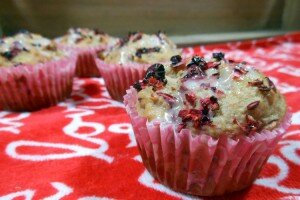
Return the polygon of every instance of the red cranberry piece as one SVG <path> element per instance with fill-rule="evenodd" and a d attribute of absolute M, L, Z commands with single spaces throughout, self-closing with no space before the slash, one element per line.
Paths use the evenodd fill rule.
<path fill-rule="evenodd" d="M 248 82 L 248 85 L 253 86 L 259 86 L 263 85 L 263 81 L 257 79 L 251 82 Z"/>
<path fill-rule="evenodd" d="M 142 87 L 140 83 L 139 82 L 135 82 L 133 86 L 138 92 L 142 90 Z"/>
<path fill-rule="evenodd" d="M 1 56 L 5 57 L 6 59 L 11 60 L 14 56 L 12 52 L 11 51 L 7 51 L 2 53 L 1 52 Z"/>
<path fill-rule="evenodd" d="M 261 122 L 260 121 L 256 121 L 252 116 L 248 115 L 245 116 L 246 120 L 245 124 L 241 124 L 236 118 L 233 119 L 233 123 L 237 124 L 241 129 L 242 130 L 248 134 L 254 133 L 255 132 L 260 128 L 261 124 Z"/>
<path fill-rule="evenodd" d="M 171 106 L 175 103 L 177 99 L 173 96 L 169 94 L 160 92 L 157 92 L 157 95 L 162 96 Z"/>
<path fill-rule="evenodd" d="M 268 82 L 269 87 L 272 89 L 274 89 L 275 93 L 277 90 L 274 84 L 270 79 L 271 78 L 266 77 L 266 78 Z"/>
<path fill-rule="evenodd" d="M 242 66 L 238 65 L 239 66 L 235 66 L 234 71 L 235 72 L 242 75 L 248 73 L 248 71 L 244 68 Z"/>
<path fill-rule="evenodd" d="M 200 68 L 196 66 L 192 66 L 188 68 L 187 73 L 183 78 L 183 80 L 185 80 L 190 78 L 197 77 L 195 76 L 202 78 L 206 76 L 205 72 Z"/>
<path fill-rule="evenodd" d="M 195 57 L 192 57 L 191 61 L 188 65 L 187 63 L 187 67 L 190 67 L 194 65 L 199 67 L 203 67 L 207 64 L 205 60 L 203 60 L 205 59 L 198 56 L 193 56 Z"/>
<path fill-rule="evenodd" d="M 170 60 L 172 64 L 172 65 L 176 65 L 182 61 L 182 57 L 179 55 L 175 55 L 173 56 L 172 56 Z"/>
<path fill-rule="evenodd" d="M 214 53 L 213 52 L 212 57 L 219 61 L 223 59 L 224 59 L 225 55 L 223 52 L 217 52 L 219 53 Z"/>
<path fill-rule="evenodd" d="M 255 101 L 247 105 L 247 110 L 253 110 L 258 107 L 258 106 L 260 102 L 261 101 Z"/>
<path fill-rule="evenodd" d="M 190 104 L 190 105 L 194 107 L 196 104 L 196 95 L 193 93 L 192 92 L 185 94 L 186 101 L 187 100 Z"/>
<path fill-rule="evenodd" d="M 163 65 L 158 63 L 156 64 L 154 64 L 149 67 L 146 72 L 145 78 L 147 79 L 151 77 L 153 77 L 159 80 L 163 81 L 165 78 L 165 69 Z"/>
<path fill-rule="evenodd" d="M 213 68 L 218 69 L 218 68 L 221 63 L 219 62 L 208 62 L 207 65 L 207 69 Z"/>
<path fill-rule="evenodd" d="M 268 92 L 272 89 L 270 87 L 262 85 L 263 86 L 259 86 L 258 88 L 260 91 L 267 92 Z"/>
<path fill-rule="evenodd" d="M 189 110 L 185 109 L 183 109 L 179 111 L 178 115 L 181 119 L 182 117 L 182 121 L 185 122 L 189 121 L 191 119 L 191 115 L 189 114 Z"/>
<path fill-rule="evenodd" d="M 186 124 L 182 123 L 180 123 L 177 127 L 177 132 L 179 132 L 183 129 L 186 128 Z"/>

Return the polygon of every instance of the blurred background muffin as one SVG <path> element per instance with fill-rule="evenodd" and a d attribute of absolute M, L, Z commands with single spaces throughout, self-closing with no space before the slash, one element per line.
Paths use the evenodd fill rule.
<path fill-rule="evenodd" d="M 102 55 L 96 60 L 99 70 L 103 77 L 109 93 L 112 98 L 116 100 L 122 101 L 127 89 L 136 81 L 137 81 L 143 77 L 147 68 L 148 64 L 152 64 L 154 63 L 161 62 L 165 63 L 169 61 L 170 56 L 181 54 L 182 50 L 177 47 L 164 33 L 160 32 L 153 34 L 147 34 L 140 32 L 134 32 L 136 33 L 131 33 L 126 37 L 105 56 L 103 61 Z"/>
<path fill-rule="evenodd" d="M 55 41 L 61 49 L 68 49 L 73 51 L 77 53 L 76 71 L 76 75 L 80 77 L 100 77 L 100 73 L 96 65 L 95 60 L 96 56 L 99 54 L 103 55 L 107 55 L 110 50 L 121 41 L 117 38 L 109 35 L 97 29 L 79 28 L 70 28 L 65 35 L 62 36 L 55 39 Z"/>
<path fill-rule="evenodd" d="M 0 108 L 3 109 L 17 111 L 31 111 L 36 110 L 54 105 L 60 101 L 65 100 L 71 94 L 75 68 L 75 58 L 71 52 L 63 51 L 57 47 L 53 41 L 38 34 L 31 33 L 27 31 L 15 35 L 3 38 L 0 41 L 0 91 L 1 95 L 0 102 Z"/>
<path fill-rule="evenodd" d="M 124 39 L 119 45 L 112 49 L 104 59 L 105 62 L 113 64 L 123 64 L 125 65 L 134 62 L 139 63 L 143 63 L 152 64 L 158 62 L 164 62 L 169 61 L 170 56 L 181 54 L 181 50 L 177 48 L 175 44 L 163 33 L 159 32 L 155 34 L 147 34 L 140 32 L 130 33 L 128 37 Z"/>
<path fill-rule="evenodd" d="M 16 66 L 24 64 L 33 64 L 44 63 L 53 60 L 58 60 L 66 54 L 62 51 L 57 49 L 57 47 L 53 41 L 41 36 L 41 35 L 28 32 L 29 31 L 23 31 L 11 37 L 6 37 L 0 40 L 0 66 L 2 67 L 6 66 L 7 67 Z"/>

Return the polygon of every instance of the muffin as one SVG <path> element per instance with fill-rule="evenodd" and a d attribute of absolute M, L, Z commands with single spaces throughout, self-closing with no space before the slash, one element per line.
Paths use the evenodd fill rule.
<path fill-rule="evenodd" d="M 284 133 L 290 123 L 290 115 L 287 111 L 285 99 L 270 79 L 256 69 L 244 62 L 238 63 L 231 60 L 225 60 L 223 53 L 214 53 L 212 57 L 207 59 L 197 56 L 184 60 L 179 56 L 172 56 L 170 65 L 156 64 L 149 67 L 143 80 L 138 81 L 128 90 L 124 98 L 127 111 L 131 119 L 136 139 L 143 162 L 148 171 L 160 182 L 177 191 L 195 195 L 208 196 L 220 195 L 239 190 L 249 186 L 255 179 L 277 143 Z"/>
<path fill-rule="evenodd" d="M 74 56 L 70 53 L 59 50 L 55 44 L 50 40 L 37 34 L 26 32 L 22 32 L 10 37 L 6 37 L 0 40 L 0 108 L 17 111 L 30 111 L 53 105 L 69 96 L 70 96 L 75 69 Z"/>
<path fill-rule="evenodd" d="M 116 45 L 119 41 L 119 39 L 108 35 L 96 29 L 78 28 L 71 28 L 65 35 L 55 40 L 61 48 L 71 49 L 77 52 L 78 56 L 76 66 L 76 75 L 80 77 L 100 77 L 99 71 L 95 63 L 96 54 L 99 54 L 103 56 L 107 55 L 111 48 Z"/>
<path fill-rule="evenodd" d="M 169 58 L 174 55 L 181 54 L 181 50 L 177 48 L 175 44 L 164 34 L 160 32 L 156 34 L 145 34 L 141 32 L 137 32 L 135 33 L 130 33 L 127 38 L 123 39 L 122 42 L 110 51 L 106 57 L 105 55 L 104 61 L 97 59 L 97 64 L 100 71 L 104 79 L 109 93 L 113 99 L 117 100 L 122 101 L 127 89 L 136 81 L 137 81 L 143 77 L 147 68 L 149 64 L 153 64 L 157 62 L 168 62 Z"/>

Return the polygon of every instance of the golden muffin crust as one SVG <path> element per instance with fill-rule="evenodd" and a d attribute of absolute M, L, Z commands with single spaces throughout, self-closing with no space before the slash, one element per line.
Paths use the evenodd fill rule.
<path fill-rule="evenodd" d="M 119 39 L 111 36 L 107 34 L 96 29 L 80 28 L 72 28 L 68 30 L 68 31 L 65 35 L 61 37 L 57 40 L 59 43 L 73 46 L 84 47 L 95 47 L 102 46 L 111 47 L 115 45 L 119 42 Z"/>
<path fill-rule="evenodd" d="M 256 69 L 244 62 L 240 63 L 232 61 L 225 60 L 223 53 L 214 53 L 212 58 L 206 59 L 196 56 L 185 61 L 178 55 L 171 58 L 172 64 L 165 66 L 161 64 L 154 64 L 148 69 L 144 80 L 135 83 L 134 87 L 138 92 L 138 97 L 137 110 L 140 115 L 148 118 L 149 121 L 158 120 L 168 123 L 172 123 L 176 125 L 178 131 L 184 128 L 188 128 L 195 134 L 204 133 L 216 137 L 222 134 L 228 135 L 231 137 L 241 134 L 247 135 L 264 130 L 272 130 L 279 126 L 285 115 L 286 111 L 286 103 L 284 97 L 276 88 L 272 81 L 267 77 Z"/>
<path fill-rule="evenodd" d="M 43 63 L 48 61 L 60 59 L 65 53 L 59 50 L 58 50 L 55 44 L 51 40 L 41 36 L 42 35 L 32 33 L 25 31 L 10 37 L 6 37 L 0 40 L 0 67 L 6 67 L 17 66 L 23 64 L 34 64 Z"/>
<path fill-rule="evenodd" d="M 160 32 L 156 34 L 145 34 L 141 32 L 135 33 L 130 33 L 128 37 L 126 38 L 109 53 L 105 59 L 105 62 L 109 63 L 118 64 L 123 64 L 135 62 L 140 63 L 149 63 L 147 64 L 158 62 L 163 62 L 167 61 L 173 55 L 181 53 L 181 50 L 177 49 L 176 45 L 164 34 Z"/>

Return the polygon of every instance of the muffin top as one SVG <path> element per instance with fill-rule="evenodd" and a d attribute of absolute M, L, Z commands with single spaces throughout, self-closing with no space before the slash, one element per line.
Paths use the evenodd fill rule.
<path fill-rule="evenodd" d="M 109 53 L 105 59 L 106 63 L 122 64 L 126 64 L 134 62 L 141 63 L 147 63 L 147 64 L 159 62 L 167 62 L 172 55 L 180 54 L 181 50 L 177 49 L 175 44 L 164 34 L 160 32 L 151 35 L 145 34 L 141 32 L 137 32 L 135 33 L 130 33 L 127 38 L 126 38 Z"/>
<path fill-rule="evenodd" d="M 171 57 L 171 65 L 155 64 L 149 67 L 144 79 L 134 84 L 134 88 L 138 91 L 138 101 L 136 105 L 139 115 L 146 117 L 150 122 L 158 120 L 162 122 L 175 124 L 176 131 L 180 132 L 183 129 L 190 129 L 194 135 L 204 133 L 216 137 L 225 134 L 231 137 L 239 135 L 247 135 L 264 130 L 271 130 L 279 126 L 286 112 L 286 105 L 284 97 L 280 93 L 270 79 L 256 69 L 243 62 L 239 63 L 231 60 L 225 60 L 223 53 L 214 53 L 211 58 L 206 59 L 202 57 L 196 56 L 183 61 L 179 55 Z"/>
<path fill-rule="evenodd" d="M 116 45 L 119 41 L 119 39 L 108 35 L 96 29 L 80 28 L 72 28 L 68 30 L 67 34 L 58 39 L 58 42 L 64 44 L 81 47 L 96 47 L 101 46 L 110 47 Z"/>
<path fill-rule="evenodd" d="M 17 66 L 23 64 L 33 64 L 42 63 L 53 60 L 56 60 L 62 57 L 65 54 L 61 51 L 57 50 L 56 46 L 51 40 L 41 36 L 42 35 L 32 33 L 25 31 L 27 32 L 22 32 L 10 37 L 6 37 L 0 40 L 0 67 L 6 67 Z"/>

